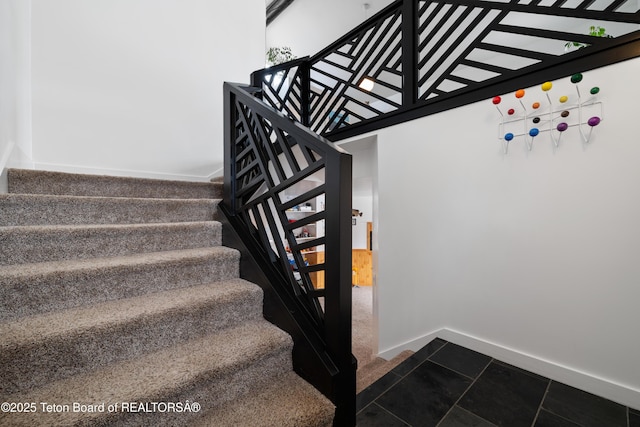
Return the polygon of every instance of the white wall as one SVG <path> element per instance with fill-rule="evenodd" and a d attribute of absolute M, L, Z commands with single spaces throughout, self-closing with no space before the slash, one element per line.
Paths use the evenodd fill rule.
<path fill-rule="evenodd" d="M 31 132 L 30 116 L 31 112 L 30 81 L 30 0 L 0 0 L 0 176 L 0 193 L 6 192 L 7 188 L 5 166 L 31 167 Z"/>
<path fill-rule="evenodd" d="M 267 47 L 276 47 L 289 46 L 297 57 L 310 56 L 315 54 L 382 9 L 393 2 L 393 0 L 326 0 L 322 1 L 308 0 L 296 0 L 267 27 Z M 364 4 L 369 3 L 369 8 L 365 11 Z"/>
<path fill-rule="evenodd" d="M 362 216 L 355 217 L 356 221 L 356 225 L 352 227 L 352 249 L 367 249 L 367 222 L 372 222 L 373 208 L 373 200 L 371 195 L 368 196 L 360 197 L 356 196 L 352 197 L 352 205 L 354 209 L 358 209 L 362 214 Z"/>
<path fill-rule="evenodd" d="M 0 5 L 0 91 L 2 95 L 0 97 L 0 163 L 0 169 L 4 166 L 9 155 L 9 152 L 16 139 L 16 87 L 17 71 L 15 66 L 17 53 L 16 49 L 15 36 L 16 30 L 13 23 L 16 22 L 16 17 L 15 2 L 7 0 L 1 0 Z"/>
<path fill-rule="evenodd" d="M 356 218 L 356 225 L 352 227 L 352 248 L 357 249 L 367 249 L 367 222 L 372 222 L 374 217 L 373 200 L 373 194 L 377 189 L 374 184 L 374 176 L 377 175 L 376 162 L 377 151 L 375 138 L 369 137 L 350 141 L 345 143 L 339 143 L 341 148 L 345 150 L 352 155 L 352 208 L 362 211 L 362 216 Z"/>
<path fill-rule="evenodd" d="M 250 73 L 264 65 L 265 15 L 264 0 L 241 0 L 222 4 L 206 0 L 115 0 L 103 1 L 65 0 L 32 0 L 33 155 L 37 168 L 44 169 L 98 172 L 143 176 L 173 177 L 179 179 L 205 179 L 223 166 L 223 112 L 222 89 L 223 81 L 248 82 Z"/>
<path fill-rule="evenodd" d="M 582 93 L 597 85 L 607 114 L 588 145 L 582 144 L 576 128 L 569 128 L 555 151 L 546 132 L 540 135 L 530 153 L 521 142 L 513 144 L 506 156 L 497 137 L 498 113 L 489 100 L 378 131 L 379 202 L 379 266 L 377 296 L 381 353 L 390 356 L 404 348 L 418 347 L 439 333 L 494 355 L 600 395 L 640 409 L 640 342 L 637 330 L 640 320 L 640 226 L 640 154 L 636 102 L 640 97 L 640 85 L 633 83 L 640 72 L 640 58 L 583 74 Z M 576 93 L 568 79 L 556 82 L 550 97 Z M 540 87 L 528 89 L 525 104 L 541 99 Z M 406 208 L 410 204 L 415 221 L 407 221 Z"/>

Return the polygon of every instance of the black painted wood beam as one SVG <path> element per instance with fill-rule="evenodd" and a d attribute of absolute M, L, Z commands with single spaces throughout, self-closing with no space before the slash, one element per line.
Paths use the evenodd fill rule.
<path fill-rule="evenodd" d="M 266 23 L 267 27 L 274 19 L 296 0 L 274 0 L 267 6 L 266 13 Z"/>

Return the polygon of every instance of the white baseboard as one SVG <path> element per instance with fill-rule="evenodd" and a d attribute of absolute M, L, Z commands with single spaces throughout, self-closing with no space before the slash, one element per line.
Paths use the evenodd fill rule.
<path fill-rule="evenodd" d="M 120 169 L 100 168 L 71 165 L 57 164 L 36 162 L 33 167 L 38 170 L 95 175 L 102 175 L 143 178 L 184 181 L 207 182 L 211 180 L 213 174 L 205 176 L 198 175 L 178 174 L 164 172 L 160 172 L 133 170 Z"/>
<path fill-rule="evenodd" d="M 0 194 L 4 194 L 8 192 L 8 187 L 7 170 L 15 147 L 15 143 L 13 141 L 9 141 L 7 145 L 0 154 Z"/>
<path fill-rule="evenodd" d="M 640 411 L 640 390 L 630 386 L 622 384 L 584 372 L 510 348 L 493 343 L 452 329 L 444 328 L 381 352 L 379 356 L 388 360 L 406 349 L 416 351 L 436 338 L 439 338 L 454 343 L 531 372 L 605 398 Z"/>
<path fill-rule="evenodd" d="M 224 175 L 224 167 L 222 168 L 220 168 L 207 176 L 207 180 L 210 181 L 214 179 L 215 178 L 223 177 Z"/>
<path fill-rule="evenodd" d="M 15 146 L 15 144 L 13 141 L 9 141 L 2 153 L 0 153 L 0 172 L 4 172 L 4 170 L 8 164 L 10 158 L 13 150 Z"/>
<path fill-rule="evenodd" d="M 417 351 L 441 335 L 441 330 L 437 330 L 428 334 L 415 339 L 393 347 L 385 350 L 379 351 L 377 356 L 382 358 L 386 360 L 390 360 L 401 352 L 406 350 Z"/>

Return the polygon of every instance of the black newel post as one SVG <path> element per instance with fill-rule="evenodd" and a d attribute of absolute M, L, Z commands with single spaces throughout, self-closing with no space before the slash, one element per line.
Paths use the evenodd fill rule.
<path fill-rule="evenodd" d="M 336 425 L 345 426 L 355 426 L 356 371 L 357 366 L 352 354 L 352 322 L 351 251 L 352 247 L 351 204 L 352 189 L 351 185 L 352 157 L 345 153 L 338 153 L 336 161 L 332 163 L 332 170 L 328 169 L 326 178 L 327 194 L 335 195 L 332 200 L 326 200 L 326 218 L 327 224 L 325 270 L 326 281 L 325 288 L 325 328 L 328 351 L 334 356 L 340 372 L 334 383 L 335 401 L 339 403 L 336 413 Z"/>

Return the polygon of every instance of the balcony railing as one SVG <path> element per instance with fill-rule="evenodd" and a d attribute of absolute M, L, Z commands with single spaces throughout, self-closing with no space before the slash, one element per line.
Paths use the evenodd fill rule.
<path fill-rule="evenodd" d="M 252 85 L 262 88 L 264 101 L 331 140 L 341 139 L 488 98 L 498 94 L 538 84 L 640 55 L 640 4 L 635 0 L 525 0 L 499 1 L 460 0 L 398 0 L 317 54 L 309 57 L 257 71 L 252 76 Z M 592 26 L 606 28 L 606 38 L 588 34 Z"/>

